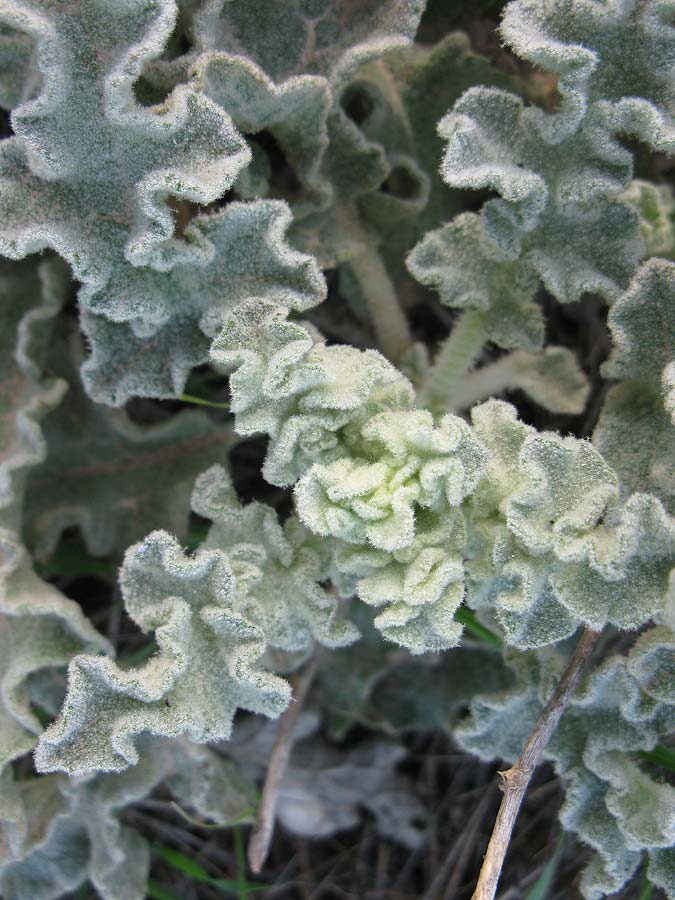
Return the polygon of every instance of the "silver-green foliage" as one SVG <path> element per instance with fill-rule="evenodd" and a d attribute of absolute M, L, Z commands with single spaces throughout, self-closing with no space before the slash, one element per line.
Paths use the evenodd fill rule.
<path fill-rule="evenodd" d="M 673 691 L 674 636 L 668 627 L 656 627 L 643 632 L 627 655 L 611 655 L 590 675 L 572 701 L 544 754 L 564 780 L 566 797 L 559 816 L 564 827 L 577 833 L 595 852 L 582 877 L 581 890 L 586 900 L 598 900 L 622 888 L 647 855 L 649 878 L 672 896 L 673 886 L 675 827 L 675 789 L 639 758 L 639 751 L 649 751 L 675 728 L 675 707 Z M 510 660 L 517 679 L 514 688 L 475 697 L 468 720 L 455 732 L 461 744 L 482 758 L 516 759 L 565 663 L 565 654 L 539 650 Z"/>
<path fill-rule="evenodd" d="M 425 5 L 421 0 L 259 0 L 78 0 L 0 0 L 0 106 L 11 110 L 12 136 L 0 142 L 0 253 L 9 258 L 0 269 L 0 887 L 7 900 L 57 897 L 89 880 L 104 899 L 144 897 L 148 848 L 119 823 L 118 812 L 162 783 L 185 805 L 220 824 L 249 815 L 252 792 L 240 771 L 200 744 L 229 740 L 238 709 L 278 717 L 292 698 L 285 676 L 322 646 L 338 653 L 319 664 L 318 700 L 335 735 L 365 716 L 390 732 L 415 725 L 452 727 L 460 705 L 470 702 L 472 715 L 455 732 L 465 747 L 483 757 L 516 757 L 564 666 L 577 628 L 605 629 L 607 643 L 633 646 L 602 661 L 573 700 L 546 753 L 566 782 L 562 823 L 597 851 L 581 882 L 588 899 L 618 890 L 647 856 L 650 880 L 675 898 L 675 794 L 639 757 L 675 730 L 674 569 L 675 274 L 672 190 L 636 178 L 626 134 L 664 155 L 675 153 L 675 33 L 673 0 L 512 0 L 503 13 L 501 36 L 520 57 L 557 79 L 557 108 L 541 109 L 509 90 L 529 78 L 500 72 L 455 33 L 431 47 L 411 44 Z M 611 351 L 602 374 L 612 380 L 591 441 L 526 425 L 514 405 L 490 396 L 515 387 L 551 412 L 582 413 L 591 386 L 568 347 L 547 346 L 542 288 L 565 304 L 595 293 L 608 303 Z M 31 552 L 46 565 L 73 526 L 92 555 L 116 560 L 129 543 L 119 575 L 122 605 L 139 630 L 153 638 L 146 661 L 131 665 L 91 624 L 80 607 L 33 571 Z M 331 766 L 327 789 L 290 767 L 288 792 L 318 810 L 313 828 L 326 834 L 356 822 L 355 805 L 366 804 L 385 833 L 416 846 L 415 803 L 401 801 L 397 829 L 379 792 L 401 783 L 391 771 L 401 752 L 391 744 Z M 407 301 L 430 288 L 460 317 L 433 362 L 420 344 L 402 356 L 409 377 L 363 339 L 399 289 Z M 294 508 L 283 520 L 272 505 L 240 502 L 226 467 L 233 431 L 243 439 L 265 436 L 262 477 L 278 491 L 291 490 Z M 216 377 L 229 376 L 231 426 L 223 414 L 158 406 L 111 411 L 131 398 L 180 399 L 191 369 L 208 361 Z M 358 323 L 355 345 L 334 343 L 304 320 L 329 292 L 320 267 L 340 267 L 322 321 L 331 326 L 348 307 Z M 211 523 L 197 550 L 185 549 L 191 490 L 193 512 Z M 433 713 L 390 708 L 405 691 L 428 694 Z M 470 213 L 458 189 L 488 189 L 498 194 Z M 296 809 L 281 791 L 280 818 L 301 834 Z M 442 691 L 424 670 L 429 653 L 441 653 L 432 675 L 458 683 Z M 508 354 L 469 371 L 490 342 Z M 25 778 L 17 761 L 32 750 L 39 778 Z M 462 623 L 494 644 L 477 650 Z M 350 596 L 363 606 L 351 622 L 343 607 Z M 339 797 L 330 779 L 354 782 Z M 388 655 L 395 644 L 420 658 Z"/>

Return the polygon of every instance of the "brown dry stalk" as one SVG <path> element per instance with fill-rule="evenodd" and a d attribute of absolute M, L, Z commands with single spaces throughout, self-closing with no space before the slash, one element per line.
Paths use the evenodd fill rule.
<path fill-rule="evenodd" d="M 493 900 L 517 816 L 530 780 L 543 752 L 556 728 L 565 709 L 576 689 L 586 664 L 601 634 L 587 628 L 583 633 L 572 657 L 561 679 L 546 705 L 515 765 L 500 774 L 502 781 L 500 786 L 504 793 L 472 900 Z"/>
<path fill-rule="evenodd" d="M 293 681 L 293 699 L 280 718 L 274 746 L 270 758 L 255 823 L 253 827 L 248 847 L 248 860 L 253 873 L 259 874 L 267 857 L 273 833 L 276 808 L 279 790 L 291 753 L 295 728 L 301 711 L 317 669 L 318 655 L 316 651 L 303 670 Z"/>

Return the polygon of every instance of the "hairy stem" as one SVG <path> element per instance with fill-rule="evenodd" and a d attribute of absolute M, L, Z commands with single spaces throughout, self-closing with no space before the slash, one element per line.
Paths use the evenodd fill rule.
<path fill-rule="evenodd" d="M 459 410 L 468 409 L 487 397 L 496 396 L 506 389 L 517 385 L 518 377 L 520 373 L 520 364 L 524 354 L 516 351 L 468 375 L 458 386 L 453 398 L 452 409 Z"/>
<path fill-rule="evenodd" d="M 392 282 L 377 249 L 366 246 L 364 252 L 350 261 L 350 265 L 366 300 L 378 343 L 381 350 L 392 362 L 397 363 L 408 349 L 413 341 L 407 319 L 400 305 Z"/>
<path fill-rule="evenodd" d="M 276 738 L 268 766 L 257 816 L 251 835 L 248 848 L 248 858 L 251 869 L 255 874 L 259 874 L 267 856 L 273 833 L 276 808 L 279 790 L 291 753 L 295 728 L 301 711 L 315 675 L 319 656 L 316 651 L 304 670 L 293 682 L 293 700 L 280 718 Z"/>
<path fill-rule="evenodd" d="M 586 628 L 583 633 L 572 657 L 561 679 L 546 705 L 515 765 L 500 774 L 502 781 L 501 788 L 504 793 L 472 900 L 493 900 L 517 816 L 525 793 L 535 768 L 579 682 L 586 664 L 601 633 Z"/>
<path fill-rule="evenodd" d="M 461 313 L 454 326 L 452 331 L 439 350 L 420 394 L 420 405 L 434 410 L 445 411 L 456 408 L 454 397 L 457 392 L 458 383 L 470 368 L 484 345 L 486 338 L 483 312 L 467 309 Z"/>

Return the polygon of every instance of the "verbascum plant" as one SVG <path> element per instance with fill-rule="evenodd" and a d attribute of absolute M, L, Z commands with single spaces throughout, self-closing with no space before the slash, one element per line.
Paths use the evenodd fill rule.
<path fill-rule="evenodd" d="M 257 799 L 241 758 L 222 758 L 240 712 L 276 718 L 306 699 L 339 738 L 357 721 L 379 721 L 389 735 L 409 727 L 445 727 L 474 755 L 516 761 L 560 694 L 590 634 L 597 658 L 583 681 L 579 666 L 542 753 L 555 767 L 567 793 L 559 820 L 595 851 L 579 885 L 588 900 L 616 893 L 646 862 L 649 882 L 675 899 L 675 793 L 652 769 L 675 730 L 675 480 L 675 240 L 672 187 L 657 176 L 675 153 L 675 4 L 670 0 L 513 0 L 504 7 L 500 36 L 524 66 L 491 64 L 460 33 L 440 34 L 434 47 L 413 42 L 426 5 L 420 0 L 279 2 L 235 0 L 0 0 L 0 106 L 11 111 L 0 147 L 0 384 L 0 888 L 7 900 L 60 898 L 88 881 L 105 900 L 145 897 L 149 850 L 118 817 L 158 788 L 220 826 L 254 818 Z M 603 367 L 588 365 L 553 319 L 566 315 L 604 328 L 602 305 L 608 306 Z M 377 707 L 377 684 L 402 692 L 407 679 L 439 707 L 413 720 Z M 369 807 L 388 836 L 416 846 L 421 837 L 411 824 L 397 835 L 374 800 Z M 76 578 L 93 572 L 105 582 L 82 596 Z M 123 609 L 134 629 L 130 654 L 118 627 Z M 355 797 L 329 821 L 355 823 Z M 76 543 L 77 562 L 59 569 L 59 552 Z M 443 691 L 422 672 L 432 653 Z M 403 752 L 388 746 L 378 752 L 392 768 Z M 297 810 L 280 818 L 301 834 Z M 319 669 L 308 701 L 300 686 Z"/>

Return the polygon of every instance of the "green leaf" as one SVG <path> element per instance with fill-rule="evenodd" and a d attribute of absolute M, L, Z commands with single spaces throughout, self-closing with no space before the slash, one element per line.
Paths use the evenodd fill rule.
<path fill-rule="evenodd" d="M 162 859 L 176 869 L 189 876 L 199 881 L 208 881 L 212 878 L 205 869 L 196 861 L 186 856 L 181 852 L 172 848 L 153 845 L 152 850 L 154 855 Z"/>
<path fill-rule="evenodd" d="M 645 872 L 640 890 L 640 893 L 637 900 L 652 900 L 653 894 L 653 884 L 649 881 Z"/>
<path fill-rule="evenodd" d="M 162 859 L 176 869 L 189 877 L 201 882 L 206 883 L 226 893 L 233 893 L 240 897 L 247 892 L 259 891 L 268 889 L 270 885 L 251 883 L 244 878 L 235 880 L 217 878 L 210 876 L 206 870 L 195 860 L 175 849 L 153 845 L 152 849 L 155 856 Z"/>
<path fill-rule="evenodd" d="M 465 626 L 466 630 L 478 639 L 495 647 L 501 647 L 503 642 L 499 636 L 482 624 L 471 610 L 462 605 L 455 613 L 455 619 Z"/>
<path fill-rule="evenodd" d="M 113 578 L 113 567 L 110 561 L 91 556 L 83 545 L 75 541 L 62 541 L 51 555 L 43 561 L 35 564 L 36 571 L 43 577 L 47 578 L 60 577 L 69 577 L 94 576 L 109 581 Z"/>
<path fill-rule="evenodd" d="M 673 772 L 675 772 L 675 750 L 669 747 L 662 745 L 658 745 L 649 751 L 641 751 L 637 754 L 640 758 Z"/>

